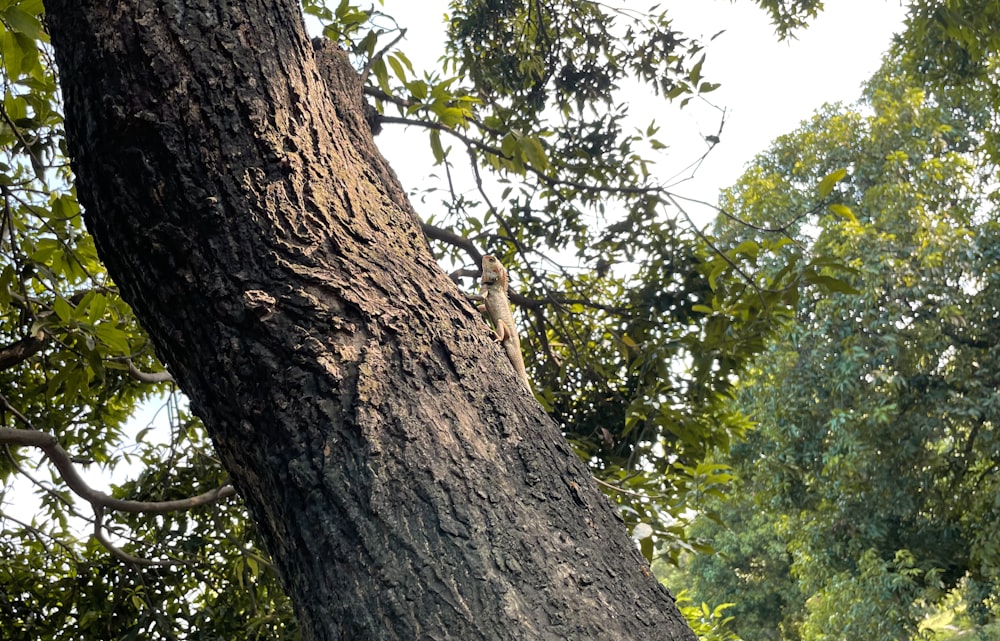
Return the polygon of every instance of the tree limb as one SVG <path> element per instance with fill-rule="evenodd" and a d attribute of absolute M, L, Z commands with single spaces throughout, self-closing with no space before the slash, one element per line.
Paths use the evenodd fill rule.
<path fill-rule="evenodd" d="M 68 487 L 76 494 L 90 503 L 95 509 L 104 508 L 133 513 L 161 513 L 190 509 L 213 503 L 236 494 L 235 488 L 231 485 L 222 486 L 192 497 L 167 501 L 140 501 L 119 499 L 90 487 L 76 469 L 69 454 L 59 443 L 55 436 L 42 431 L 1 427 L 0 432 L 0 442 L 8 445 L 37 447 L 42 450 L 55 466 Z M 27 419 L 10 405 L 4 397 L 0 396 L 0 403 L 23 422 Z"/>
<path fill-rule="evenodd" d="M 26 360 L 43 349 L 48 341 L 48 336 L 42 332 L 41 336 L 28 336 L 0 349 L 0 370 L 6 369 L 14 366 Z"/>
<path fill-rule="evenodd" d="M 438 227 L 425 222 L 421 222 L 421 226 L 424 233 L 428 238 L 442 242 L 463 250 L 467 253 L 476 265 L 480 264 L 482 260 L 482 254 L 471 240 L 456 233 L 450 230 Z"/>

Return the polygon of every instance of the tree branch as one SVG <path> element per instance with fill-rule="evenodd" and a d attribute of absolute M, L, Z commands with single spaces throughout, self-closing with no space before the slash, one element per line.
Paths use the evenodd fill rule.
<path fill-rule="evenodd" d="M 177 559 L 172 559 L 165 561 L 158 561 L 135 556 L 128 553 L 115 545 L 107 538 L 103 524 L 103 509 L 95 505 L 94 534 L 95 539 L 117 559 L 126 563 L 146 567 L 159 567 L 175 565 L 191 565 L 191 562 Z"/>
<path fill-rule="evenodd" d="M 480 264 L 482 260 L 482 254 L 471 240 L 452 231 L 435 226 L 425 222 L 421 222 L 422 231 L 428 238 L 442 242 L 463 250 L 468 254 L 475 264 Z"/>
<path fill-rule="evenodd" d="M 7 346 L 0 349 L 0 370 L 6 369 L 14 366 L 26 360 L 43 349 L 48 341 L 48 337 L 45 333 L 41 333 L 41 336 L 34 335 L 23 338 Z"/>
<path fill-rule="evenodd" d="M 55 466 L 68 487 L 75 493 L 89 502 L 96 511 L 104 508 L 133 513 L 161 513 L 196 508 L 235 495 L 235 488 L 231 485 L 222 486 L 192 497 L 167 501 L 137 501 L 116 498 L 90 487 L 78 472 L 69 454 L 60 444 L 55 436 L 38 430 L 0 427 L 0 444 L 37 447 L 42 450 Z M 0 407 L 14 415 L 20 422 L 30 427 L 30 422 L 27 417 L 11 405 L 4 395 L 0 394 Z"/>
<path fill-rule="evenodd" d="M 403 107 L 408 107 L 412 104 L 408 100 L 402 99 L 387 93 L 380 89 L 380 88 L 369 85 L 365 85 L 363 89 L 363 93 L 376 99 Z M 384 118 L 384 114 L 380 114 L 380 119 Z"/>
<path fill-rule="evenodd" d="M 0 428 L 0 443 L 18 446 L 31 446 L 40 448 L 53 463 L 69 488 L 76 494 L 94 506 L 132 513 L 161 513 L 190 509 L 213 503 L 236 494 L 235 488 L 231 485 L 222 486 L 192 497 L 166 501 L 137 501 L 116 498 L 89 486 L 76 469 L 69 454 L 59 443 L 55 436 L 41 431 L 9 428 Z M 0 397 L 0 401 L 7 410 L 18 415 L 20 420 L 24 417 L 7 403 L 5 398 Z"/>

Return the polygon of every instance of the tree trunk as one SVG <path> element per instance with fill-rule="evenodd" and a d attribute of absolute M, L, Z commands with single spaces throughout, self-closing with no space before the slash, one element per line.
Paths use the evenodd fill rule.
<path fill-rule="evenodd" d="M 338 51 L 308 42 L 296 0 L 46 0 L 66 106 L 66 130 L 87 224 L 110 271 L 214 439 L 218 453 L 258 525 L 295 606 L 307 639 L 576 639 L 694 639 L 666 591 L 654 580 L 614 512 L 550 420 L 519 383 L 473 308 L 433 261 L 403 191 L 375 149 L 362 116 L 360 83 Z"/>

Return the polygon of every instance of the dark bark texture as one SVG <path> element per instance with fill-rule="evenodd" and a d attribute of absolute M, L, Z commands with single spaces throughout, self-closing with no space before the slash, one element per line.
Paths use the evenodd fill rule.
<path fill-rule="evenodd" d="M 283 577 L 308 640 L 511 639 L 694 639 L 668 594 L 652 577 L 617 517 L 551 421 L 519 383 L 473 308 L 433 261 L 403 191 L 374 146 L 362 113 L 360 85 L 341 52 L 306 40 L 298 3 L 293 0 L 47 0 L 48 21 L 61 75 L 70 148 L 86 219 L 109 270 L 208 428 Z"/>

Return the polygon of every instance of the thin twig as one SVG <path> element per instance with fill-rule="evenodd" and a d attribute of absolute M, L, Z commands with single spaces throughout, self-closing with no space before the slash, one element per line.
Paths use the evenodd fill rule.
<path fill-rule="evenodd" d="M 360 74 L 361 83 L 365 83 L 375 62 L 380 59 L 396 44 L 405 36 L 407 29 L 402 28 L 397 36 L 388 44 L 373 55 L 362 70 Z"/>

